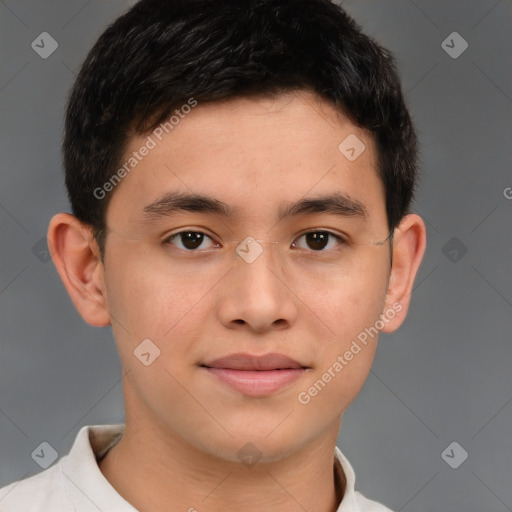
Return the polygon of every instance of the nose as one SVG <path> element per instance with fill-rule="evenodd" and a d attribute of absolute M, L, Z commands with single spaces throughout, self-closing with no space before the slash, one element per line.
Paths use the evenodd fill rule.
<path fill-rule="evenodd" d="M 238 256 L 234 260 L 232 269 L 223 281 L 220 295 L 220 299 L 217 303 L 217 313 L 220 320 L 226 327 L 233 329 L 247 329 L 254 332 L 261 333 L 274 329 L 282 329 L 289 328 L 296 320 L 298 315 L 295 296 L 290 286 L 290 277 L 280 261 L 278 251 L 271 250 L 272 244 L 259 243 L 250 238 L 251 243 L 241 244 L 237 249 Z"/>

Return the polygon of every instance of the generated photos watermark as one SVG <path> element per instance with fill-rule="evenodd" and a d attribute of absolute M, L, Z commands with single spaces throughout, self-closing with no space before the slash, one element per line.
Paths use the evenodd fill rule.
<path fill-rule="evenodd" d="M 123 164 L 102 187 L 97 187 L 93 192 L 94 197 L 99 200 L 104 199 L 122 180 L 128 174 L 142 161 L 144 157 L 162 141 L 165 135 L 170 133 L 191 111 L 198 103 L 192 96 L 187 102 L 178 109 L 174 109 L 174 114 L 166 121 L 162 123 L 152 131 L 151 135 L 147 135 L 145 143 L 127 159 Z"/>
<path fill-rule="evenodd" d="M 338 355 L 335 362 L 330 366 L 314 384 L 304 391 L 299 392 L 297 397 L 300 404 L 305 405 L 309 404 L 312 398 L 318 395 L 326 386 L 330 382 L 353 360 L 355 356 L 361 352 L 368 344 L 369 338 L 373 339 L 385 325 L 395 317 L 403 308 L 401 302 L 396 302 L 390 308 L 380 315 L 380 317 L 371 327 L 367 327 L 357 335 L 356 339 L 352 340 L 350 347 L 342 355 Z"/>

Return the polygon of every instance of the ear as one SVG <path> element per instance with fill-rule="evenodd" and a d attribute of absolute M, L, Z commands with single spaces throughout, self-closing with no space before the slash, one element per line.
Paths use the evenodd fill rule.
<path fill-rule="evenodd" d="M 104 271 L 99 252 L 99 248 L 94 238 L 91 227 L 85 225 L 72 215 L 65 213 L 58 213 L 51 219 L 47 235 L 49 252 L 63 282 L 76 308 L 84 320 L 92 326 L 103 327 L 111 324 L 106 299 L 106 292 L 104 284 Z"/>
<path fill-rule="evenodd" d="M 393 241 L 393 260 L 383 314 L 389 320 L 380 331 L 388 333 L 395 331 L 404 321 L 409 307 L 412 290 L 415 278 L 426 248 L 426 229 L 423 220 L 417 214 L 410 214 L 405 216 L 394 232 Z M 394 314 L 392 318 L 390 314 L 392 310 Z"/>

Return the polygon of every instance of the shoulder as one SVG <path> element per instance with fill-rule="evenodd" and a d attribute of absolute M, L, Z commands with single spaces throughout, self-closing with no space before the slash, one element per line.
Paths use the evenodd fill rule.
<path fill-rule="evenodd" d="M 67 499 L 62 481 L 61 462 L 39 473 L 21 480 L 12 483 L 0 489 L 0 512 L 46 512 L 50 510 L 53 512 L 68 510 L 71 504 Z"/>
<path fill-rule="evenodd" d="M 0 512 L 67 512 L 78 509 L 82 503 L 80 510 L 88 510 L 92 505 L 95 511 L 100 510 L 106 510 L 105 504 L 116 503 L 119 510 L 135 510 L 127 506 L 102 474 L 98 466 L 97 462 L 114 444 L 118 442 L 124 431 L 124 424 L 110 424 L 108 425 L 87 425 L 82 427 L 78 433 L 70 451 L 52 466 L 37 474 L 10 484 L 0 489 Z M 104 507 L 96 506 L 100 500 Z M 90 497 L 94 497 L 94 502 Z"/>

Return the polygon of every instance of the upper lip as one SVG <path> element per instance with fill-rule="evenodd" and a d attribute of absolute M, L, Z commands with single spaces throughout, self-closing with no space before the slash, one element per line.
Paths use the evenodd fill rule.
<path fill-rule="evenodd" d="M 283 354 L 275 353 L 270 353 L 260 356 L 255 356 L 243 353 L 237 353 L 222 357 L 200 365 L 212 368 L 218 368 L 238 370 L 261 370 L 294 369 L 309 368 L 303 365 L 289 357 Z"/>

